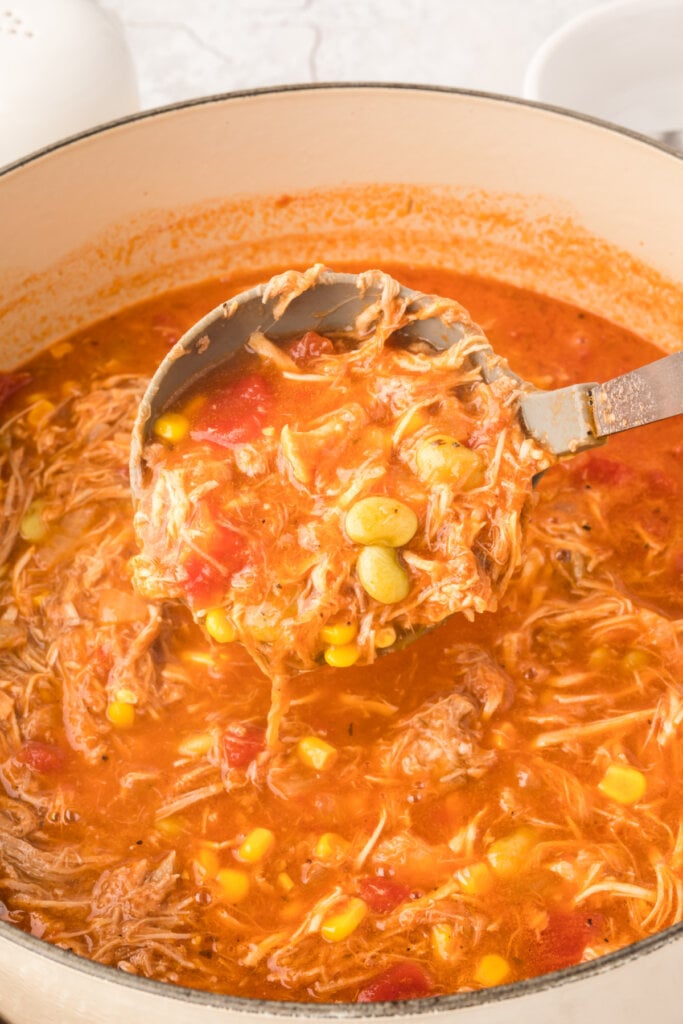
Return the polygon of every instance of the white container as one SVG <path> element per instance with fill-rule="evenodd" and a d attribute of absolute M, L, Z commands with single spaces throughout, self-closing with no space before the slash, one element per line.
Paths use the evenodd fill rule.
<path fill-rule="evenodd" d="M 136 111 L 139 105 L 135 73 L 121 24 L 113 12 L 103 10 L 92 0 L 5 0 L 0 9 L 0 166 L 65 137 Z"/>
<path fill-rule="evenodd" d="M 533 57 L 525 75 L 524 94 L 527 98 L 587 113 L 655 137 L 664 137 L 667 133 L 680 132 L 683 143 L 683 3 L 679 0 L 617 0 L 590 10 L 565 24 L 546 40 Z"/>

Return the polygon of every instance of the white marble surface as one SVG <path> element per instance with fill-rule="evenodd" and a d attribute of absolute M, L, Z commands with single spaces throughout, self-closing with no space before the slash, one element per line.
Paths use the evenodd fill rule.
<path fill-rule="evenodd" d="M 101 5 L 117 13 L 123 23 L 137 73 L 142 109 L 208 94 L 287 83 L 335 81 L 394 81 L 451 86 L 521 95 L 524 71 L 535 50 L 550 33 L 574 16 L 597 6 L 596 0 L 100 0 Z"/>

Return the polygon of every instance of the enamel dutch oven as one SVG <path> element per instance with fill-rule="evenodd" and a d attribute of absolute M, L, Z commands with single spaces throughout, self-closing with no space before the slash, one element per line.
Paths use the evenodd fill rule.
<path fill-rule="evenodd" d="M 648 336 L 666 350 L 679 349 L 683 335 L 683 158 L 634 134 L 572 114 L 502 97 L 417 87 L 354 85 L 290 88 L 214 97 L 125 119 L 59 144 L 0 171 L 0 366 L 8 369 L 63 335 L 152 294 L 206 278 L 289 265 L 353 260 L 366 266 L 393 261 L 437 265 L 499 279 L 578 304 Z M 329 1006 L 249 1001 L 164 985 L 79 959 L 0 922 L 0 1013 L 8 1024 L 260 1024 L 265 1022 L 386 1017 L 417 1024 L 506 1024 L 518 1020 L 530 1024 L 640 1024 L 647 1019 L 673 1024 L 681 1019 L 678 967 L 683 960 L 683 924 L 597 961 L 533 980 L 483 991 L 407 1003 Z"/>

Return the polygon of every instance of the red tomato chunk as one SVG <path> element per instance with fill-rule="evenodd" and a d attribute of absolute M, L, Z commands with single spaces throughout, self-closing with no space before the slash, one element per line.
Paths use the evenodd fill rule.
<path fill-rule="evenodd" d="M 229 725 L 224 732 L 222 742 L 224 759 L 229 768 L 246 768 L 265 747 L 265 731 L 255 726 L 237 722 Z"/>
<path fill-rule="evenodd" d="M 586 947 L 591 940 L 599 935 L 602 922 L 600 915 L 588 915 L 576 912 L 554 912 L 549 915 L 548 925 L 539 936 L 536 946 L 531 945 L 530 949 L 534 964 L 534 971 L 540 974 L 553 972 L 581 962 Z"/>
<path fill-rule="evenodd" d="M 274 388 L 266 378 L 257 374 L 251 374 L 231 382 L 213 395 L 200 410 L 190 432 L 192 439 L 198 441 L 207 441 L 221 447 L 227 447 L 252 441 L 259 436 L 267 420 L 274 398 Z"/>
<path fill-rule="evenodd" d="M 205 554 L 193 550 L 184 561 L 186 577 L 184 588 L 192 603 L 202 606 L 221 598 L 223 590 L 229 583 L 232 576 L 246 565 L 248 560 L 248 547 L 242 535 L 228 527 L 218 524 L 213 524 L 210 533 L 205 540 Z"/>
<path fill-rule="evenodd" d="M 432 981 L 429 976 L 420 965 L 409 961 L 404 961 L 395 964 L 370 982 L 366 987 L 359 992 L 357 1002 L 365 1003 L 370 1002 L 383 1002 L 421 998 L 431 995 L 433 991 Z"/>
<path fill-rule="evenodd" d="M 368 877 L 360 879 L 358 885 L 359 894 L 371 910 L 377 913 L 387 913 L 410 898 L 410 889 L 405 885 L 393 879 L 379 876 L 375 877 Z"/>
<path fill-rule="evenodd" d="M 288 350 L 289 355 L 298 364 L 303 364 L 324 354 L 330 354 L 334 351 L 333 346 L 330 340 L 313 331 L 308 331 L 299 339 L 292 343 Z"/>
<path fill-rule="evenodd" d="M 16 756 L 17 760 L 37 772 L 47 775 L 53 775 L 61 773 L 67 765 L 67 755 L 64 749 L 56 745 L 33 740 L 26 742 Z"/>

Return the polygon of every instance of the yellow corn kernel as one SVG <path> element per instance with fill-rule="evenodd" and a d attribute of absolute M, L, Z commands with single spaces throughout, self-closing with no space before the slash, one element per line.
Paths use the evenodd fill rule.
<path fill-rule="evenodd" d="M 491 729 L 491 743 L 494 748 L 500 750 L 510 750 L 516 745 L 517 739 L 517 732 L 514 726 L 509 722 L 502 722 Z"/>
<path fill-rule="evenodd" d="M 589 667 L 597 672 L 603 669 L 614 662 L 614 653 L 607 647 L 602 645 L 593 649 L 589 656 Z"/>
<path fill-rule="evenodd" d="M 224 609 L 219 607 L 208 609 L 205 619 L 205 627 L 210 637 L 219 643 L 230 643 L 234 641 L 236 637 L 236 630 L 228 618 Z"/>
<path fill-rule="evenodd" d="M 34 427 L 38 426 L 54 412 L 55 408 L 54 404 L 49 400 L 41 398 L 32 407 L 28 413 L 26 418 L 28 423 Z"/>
<path fill-rule="evenodd" d="M 456 873 L 456 878 L 463 892 L 471 896 L 483 896 L 490 892 L 493 887 L 495 880 L 491 869 L 486 861 L 480 861 L 464 868 Z"/>
<path fill-rule="evenodd" d="M 502 984 L 510 975 L 511 971 L 510 965 L 506 959 L 497 954 L 486 954 L 479 961 L 476 966 L 474 974 L 474 979 L 477 984 L 486 987 L 490 987 Z"/>
<path fill-rule="evenodd" d="M 275 844 L 275 837 L 272 831 L 266 828 L 259 827 L 252 830 L 245 838 L 238 849 L 237 854 L 240 860 L 249 863 L 256 863 L 266 858 L 271 852 Z"/>
<path fill-rule="evenodd" d="M 190 428 L 190 422 L 186 416 L 178 413 L 165 413 L 156 419 L 153 424 L 152 429 L 155 436 L 171 444 L 176 444 L 183 440 L 189 432 Z"/>
<path fill-rule="evenodd" d="M 350 897 L 341 909 L 325 918 L 321 926 L 321 934 L 326 941 L 331 942 L 343 941 L 356 930 L 363 920 L 367 912 L 367 907 L 364 901 L 357 897 Z"/>
<path fill-rule="evenodd" d="M 396 630 L 391 626 L 383 627 L 376 630 L 374 640 L 376 648 L 382 650 L 391 647 L 396 642 L 397 636 Z"/>
<path fill-rule="evenodd" d="M 537 840 L 536 832 L 528 826 L 523 826 L 494 841 L 489 847 L 486 853 L 486 858 L 495 875 L 502 879 L 510 879 L 524 870 Z"/>
<path fill-rule="evenodd" d="M 465 490 L 469 490 L 482 484 L 484 480 L 484 472 L 481 458 L 476 451 L 468 448 L 449 435 L 432 436 L 421 442 L 416 451 L 416 463 L 418 476 L 428 484 L 447 483 Z"/>
<path fill-rule="evenodd" d="M 289 894 L 295 887 L 295 884 L 291 877 L 288 873 L 283 871 L 277 875 L 277 883 L 279 887 L 285 894 Z"/>
<path fill-rule="evenodd" d="M 319 737 L 313 736 L 305 736 L 298 741 L 296 750 L 299 760 L 306 766 L 319 771 L 325 771 L 332 767 L 338 756 L 336 748 Z"/>
<path fill-rule="evenodd" d="M 646 779 L 642 772 L 632 766 L 620 763 L 613 763 L 608 766 L 602 779 L 598 784 L 598 788 L 606 797 L 623 805 L 629 805 L 638 801 L 644 796 L 646 789 Z"/>
<path fill-rule="evenodd" d="M 231 868 L 226 868 L 219 871 L 216 877 L 225 897 L 232 903 L 237 903 L 245 899 L 249 892 L 250 885 L 249 876 L 243 871 Z"/>
<path fill-rule="evenodd" d="M 376 495 L 362 498 L 353 505 L 346 515 L 344 525 L 348 537 L 355 543 L 366 545 L 386 545 L 393 548 L 405 546 L 412 539 L 417 530 L 418 520 L 414 511 L 402 502 L 388 496 Z"/>
<path fill-rule="evenodd" d="M 19 527 L 20 537 L 30 543 L 38 543 L 46 538 L 48 531 L 48 527 L 43 517 L 44 502 L 37 500 L 30 504 L 27 510 L 21 519 Z"/>
<path fill-rule="evenodd" d="M 629 672 L 636 672 L 644 668 L 650 663 L 651 659 L 650 653 L 642 649 L 635 648 L 630 650 L 622 657 L 621 662 L 622 668 Z"/>
<path fill-rule="evenodd" d="M 322 627 L 320 636 L 323 643 L 327 645 L 336 646 L 342 646 L 350 644 L 355 638 L 358 632 L 358 626 L 355 621 L 347 620 L 343 620 L 338 622 L 331 622 Z"/>
<path fill-rule="evenodd" d="M 190 735 L 180 742 L 177 749 L 178 753 L 183 757 L 199 757 L 207 753 L 212 747 L 214 743 L 214 737 L 212 733 L 199 733 Z"/>
<path fill-rule="evenodd" d="M 450 960 L 453 954 L 453 942 L 454 934 L 453 927 L 449 924 L 444 922 L 433 925 L 431 931 L 431 943 L 434 956 L 441 961 L 446 961 Z"/>
<path fill-rule="evenodd" d="M 349 667 L 356 663 L 360 655 L 360 649 L 358 644 L 352 642 L 341 646 L 331 646 L 325 649 L 324 654 L 324 658 L 327 664 L 332 667 L 339 668 Z"/>
<path fill-rule="evenodd" d="M 220 869 L 220 863 L 217 852 L 211 846 L 203 846 L 198 852 L 195 858 L 195 864 L 200 868 L 201 872 L 205 877 L 214 878 L 218 876 Z"/>
<path fill-rule="evenodd" d="M 63 341 L 50 347 L 49 351 L 51 356 L 56 360 L 58 360 L 73 351 L 73 344 L 67 341 Z"/>
<path fill-rule="evenodd" d="M 159 820 L 155 824 L 156 829 L 164 835 L 168 837 L 174 837 L 180 834 L 184 831 L 184 822 L 179 818 L 175 816 L 170 816 Z"/>
<path fill-rule="evenodd" d="M 401 602 L 407 597 L 410 590 L 410 579 L 407 572 L 399 562 L 394 549 L 378 545 L 371 545 L 361 549 L 356 564 L 356 570 L 360 583 L 368 595 L 382 604 L 392 604 Z"/>
<path fill-rule="evenodd" d="M 317 841 L 313 851 L 315 856 L 323 860 L 333 861 L 341 859 L 346 853 L 350 847 L 350 843 L 344 838 L 336 833 L 329 832 L 321 835 Z"/>
<path fill-rule="evenodd" d="M 134 724 L 136 715 L 136 710 L 133 704 L 121 701 L 111 701 L 106 708 L 106 715 L 110 722 L 118 728 L 124 729 L 129 728 Z"/>

